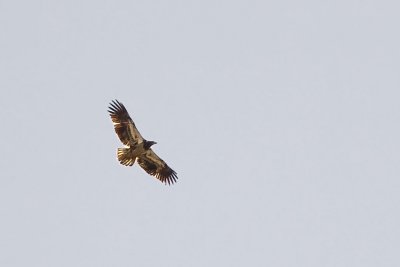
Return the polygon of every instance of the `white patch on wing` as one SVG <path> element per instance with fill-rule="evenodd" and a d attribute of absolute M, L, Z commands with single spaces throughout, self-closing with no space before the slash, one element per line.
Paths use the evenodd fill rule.
<path fill-rule="evenodd" d="M 158 171 L 164 166 L 164 162 L 158 157 L 152 149 L 150 149 L 146 152 L 145 157 L 146 157 L 154 163 L 157 167 L 157 171 Z"/>
<path fill-rule="evenodd" d="M 128 125 L 129 133 L 136 143 L 140 143 L 143 142 L 143 139 L 139 132 L 135 126 L 132 120 Z"/>

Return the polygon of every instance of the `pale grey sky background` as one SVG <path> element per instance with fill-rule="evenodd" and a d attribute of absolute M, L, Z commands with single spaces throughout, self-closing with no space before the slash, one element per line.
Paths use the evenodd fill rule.
<path fill-rule="evenodd" d="M 0 1 L 0 96 L 2 129 L 0 133 L 0 266 L 302 266 L 306 267 L 337 266 L 400 266 L 400 178 L 399 155 L 400 21 L 398 1 L 103 1 Z M 136 166 L 130 168 L 119 165 L 116 159 L 116 149 L 120 144 L 106 110 L 112 98 L 124 103 L 144 137 L 158 142 L 153 149 L 178 173 L 179 181 L 175 186 L 165 186 Z"/>

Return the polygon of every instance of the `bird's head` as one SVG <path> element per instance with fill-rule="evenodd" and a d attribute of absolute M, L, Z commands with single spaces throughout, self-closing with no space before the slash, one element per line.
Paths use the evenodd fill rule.
<path fill-rule="evenodd" d="M 147 139 L 144 143 L 144 148 L 146 149 L 148 149 L 153 145 L 158 143 L 154 141 L 147 141 Z"/>

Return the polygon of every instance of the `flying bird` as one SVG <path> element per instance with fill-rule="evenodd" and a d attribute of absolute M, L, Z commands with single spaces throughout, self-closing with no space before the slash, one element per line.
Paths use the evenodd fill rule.
<path fill-rule="evenodd" d="M 157 143 L 153 141 L 148 141 L 141 136 L 134 123 L 123 104 L 117 100 L 113 100 L 110 104 L 108 111 L 111 117 L 115 131 L 121 141 L 126 146 L 123 148 L 117 148 L 117 156 L 118 160 L 122 165 L 131 166 L 137 161 L 140 166 L 149 174 L 155 177 L 165 184 L 173 184 L 178 178 L 177 173 L 166 164 L 151 148 L 151 146 Z"/>

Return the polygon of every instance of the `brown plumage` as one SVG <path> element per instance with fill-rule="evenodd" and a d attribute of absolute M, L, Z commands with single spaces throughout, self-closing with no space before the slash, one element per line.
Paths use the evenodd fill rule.
<path fill-rule="evenodd" d="M 117 158 L 122 165 L 131 166 L 137 161 L 140 166 L 149 174 L 155 177 L 164 183 L 173 184 L 177 179 L 177 173 L 168 166 L 162 159 L 157 156 L 151 148 L 156 142 L 152 141 L 148 141 L 143 138 L 137 129 L 133 121 L 130 117 L 124 105 L 117 100 L 113 100 L 110 104 L 108 112 L 109 112 L 116 132 L 120 140 L 126 147 L 117 149 Z"/>

